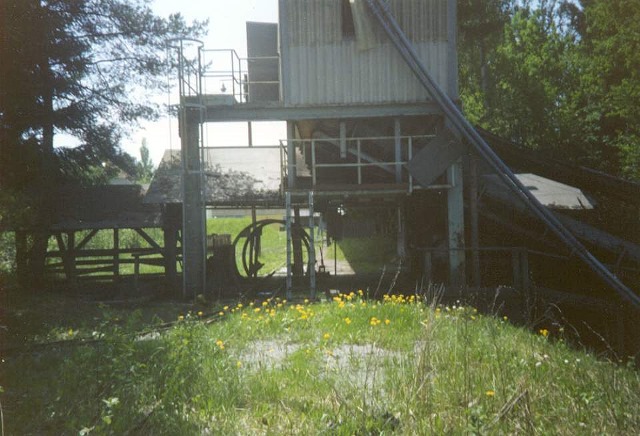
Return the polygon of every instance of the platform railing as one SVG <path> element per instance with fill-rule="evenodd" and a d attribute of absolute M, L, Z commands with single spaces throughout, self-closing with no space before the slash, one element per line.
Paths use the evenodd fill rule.
<path fill-rule="evenodd" d="M 363 185 L 367 183 L 365 173 L 367 169 L 378 168 L 387 173 L 391 179 L 390 183 L 396 183 L 405 184 L 410 194 L 416 187 L 414 179 L 405 168 L 406 164 L 411 161 L 416 151 L 431 139 L 434 135 L 415 135 L 413 136 L 367 136 L 352 138 L 324 138 L 293 140 L 294 146 L 301 151 L 304 163 L 308 164 L 311 177 L 311 183 L 314 188 L 323 181 L 319 172 L 329 169 L 344 170 L 353 174 L 348 184 Z M 280 141 L 281 151 L 282 178 L 283 182 L 287 180 L 287 174 L 291 169 L 287 160 L 287 140 Z M 320 158 L 320 152 L 328 149 L 333 153 L 339 152 L 340 159 L 329 162 Z M 390 159 L 380 159 L 374 154 L 376 149 L 380 151 L 392 151 L 394 157 Z M 451 185 L 443 184 L 429 187 L 433 189 L 446 189 Z"/>
<path fill-rule="evenodd" d="M 253 85 L 278 85 L 278 95 L 280 95 L 280 77 L 276 80 L 260 80 L 250 77 L 249 70 L 249 64 L 269 62 L 276 62 L 279 66 L 280 56 L 252 57 L 240 57 L 234 49 L 207 49 L 202 51 L 203 57 L 201 75 L 203 79 L 203 94 L 230 95 L 236 103 L 246 103 L 250 101 L 249 89 Z"/>

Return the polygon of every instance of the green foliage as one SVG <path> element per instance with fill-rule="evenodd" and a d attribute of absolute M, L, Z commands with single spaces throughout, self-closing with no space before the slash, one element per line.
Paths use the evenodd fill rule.
<path fill-rule="evenodd" d="M 161 107 L 152 103 L 147 90 L 164 90 L 168 85 L 164 79 L 173 66 L 166 56 L 166 40 L 173 37 L 196 36 L 203 34 L 205 23 L 196 22 L 189 26 L 178 13 L 166 19 L 154 16 L 146 0 L 66 0 L 50 1 L 28 0 L 8 0 L 3 3 L 0 18 L 3 38 L 0 47 L 0 133 L 0 192 L 11 194 L 0 196 L 0 217 L 12 228 L 47 227 L 51 218 L 52 203 L 57 187 L 66 183 L 87 184 L 105 182 L 119 167 L 134 173 L 134 160 L 120 149 L 120 138 L 139 120 L 156 118 L 161 112 Z M 43 259 L 44 240 L 39 235 L 31 248 L 33 275 L 39 275 Z M 61 133 L 73 136 L 82 143 L 74 148 L 54 148 L 54 136 Z M 26 209 L 15 204 L 31 207 L 26 220 L 11 211 Z"/>
<path fill-rule="evenodd" d="M 326 303 L 288 302 L 281 299 L 232 304 L 199 312 L 175 313 L 172 328 L 141 332 L 142 311 L 129 311 L 127 315 L 105 308 L 93 331 L 100 342 L 8 356 L 3 364 L 3 402 L 8 433 L 181 434 L 219 433 L 224 434 L 316 434 L 327 429 L 336 434 L 448 434 L 559 433 L 634 434 L 640 422 L 640 377 L 635 370 L 601 360 L 567 346 L 560 331 L 553 336 L 545 330 L 535 333 L 510 325 L 505 319 L 482 315 L 472 308 L 431 303 L 417 296 L 390 295 L 378 302 L 364 299 L 362 291 L 339 295 Z"/>
<path fill-rule="evenodd" d="M 154 173 L 154 166 L 149 154 L 149 150 L 146 138 L 143 138 L 141 147 L 140 148 L 140 152 L 141 160 L 137 164 L 137 179 L 139 183 L 150 183 Z"/>
<path fill-rule="evenodd" d="M 638 106 L 634 103 L 640 96 L 640 68 L 638 28 L 640 9 L 634 0 L 582 0 L 578 6 L 574 1 L 526 1 L 469 0 L 459 3 L 461 100 L 468 117 L 474 122 L 498 134 L 532 148 L 543 150 L 551 156 L 631 178 L 638 178 L 640 139 Z"/>

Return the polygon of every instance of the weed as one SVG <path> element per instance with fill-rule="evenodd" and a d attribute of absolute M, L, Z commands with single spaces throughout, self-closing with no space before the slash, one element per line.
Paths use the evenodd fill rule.
<path fill-rule="evenodd" d="M 76 340 L 74 347 L 53 346 L 33 352 L 12 355 L 2 364 L 3 376 L 2 411 L 7 434 L 83 433 L 88 434 L 315 434 L 326 431 L 336 434 L 411 434 L 598 433 L 633 434 L 640 425 L 640 377 L 635 370 L 594 358 L 540 332 L 532 333 L 511 325 L 504 319 L 481 314 L 471 307 L 442 305 L 417 295 L 388 294 L 380 301 L 367 300 L 363 291 L 335 295 L 332 301 L 319 303 L 293 303 L 277 298 L 265 301 L 252 301 L 204 310 L 218 315 L 211 319 L 188 310 L 174 316 L 173 327 L 140 334 L 151 318 L 142 311 L 119 312 L 103 307 L 100 320 L 91 327 L 99 340 L 89 344 Z M 68 333 L 69 325 L 67 320 L 43 338 Z M 90 327 L 73 327 L 80 339 Z"/>

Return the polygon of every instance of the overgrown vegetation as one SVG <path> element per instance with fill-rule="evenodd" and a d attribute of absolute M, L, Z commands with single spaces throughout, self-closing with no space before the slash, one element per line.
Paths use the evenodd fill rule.
<path fill-rule="evenodd" d="M 582 434 L 634 434 L 640 424 L 640 375 L 634 370 L 570 348 L 559 331 L 553 338 L 546 329 L 533 333 L 511 325 L 506 319 L 479 314 L 474 308 L 454 305 L 437 305 L 419 296 L 385 296 L 383 301 L 368 300 L 362 290 L 336 296 L 329 302 L 288 302 L 280 298 L 191 309 L 172 307 L 174 324 L 168 327 L 158 318 L 153 331 L 141 311 L 122 312 L 103 307 L 101 316 L 89 319 L 83 328 L 60 324 L 58 332 L 75 341 L 73 345 L 44 347 L 4 354 L 2 365 L 4 424 L 6 434 L 80 433 L 87 434 L 314 434 L 328 431 L 332 434 L 493 434 L 497 433 Z"/>
<path fill-rule="evenodd" d="M 638 36 L 640 4 L 634 0 L 462 0 L 458 2 L 460 74 L 461 97 L 467 118 L 492 132 L 526 146 L 543 151 L 551 157 L 576 163 L 635 180 L 640 178 L 640 130 L 638 107 L 635 102 L 640 94 L 640 40 Z"/>

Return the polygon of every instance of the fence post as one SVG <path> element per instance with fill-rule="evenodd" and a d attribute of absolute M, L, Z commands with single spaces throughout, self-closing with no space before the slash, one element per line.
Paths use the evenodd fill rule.
<path fill-rule="evenodd" d="M 309 227 L 309 235 L 310 239 L 309 244 L 309 259 L 308 270 L 310 279 L 311 295 L 311 299 L 314 300 L 316 296 L 316 282 L 315 259 L 315 233 L 314 210 L 314 204 L 313 191 L 309 191 L 308 198 Z"/>

